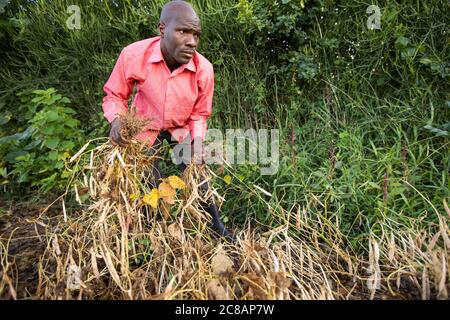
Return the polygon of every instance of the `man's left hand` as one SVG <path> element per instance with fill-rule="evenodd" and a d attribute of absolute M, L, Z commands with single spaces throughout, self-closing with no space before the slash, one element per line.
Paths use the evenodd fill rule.
<path fill-rule="evenodd" d="M 201 138 L 199 137 L 195 137 L 192 143 L 192 159 L 191 159 L 193 164 L 203 164 L 204 162 L 204 155 L 205 157 L 204 151 L 203 142 Z"/>

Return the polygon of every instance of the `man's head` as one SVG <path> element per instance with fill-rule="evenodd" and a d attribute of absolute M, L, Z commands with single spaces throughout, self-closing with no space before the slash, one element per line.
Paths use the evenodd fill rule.
<path fill-rule="evenodd" d="M 197 47 L 201 31 L 200 20 L 191 5 L 183 1 L 171 1 L 164 6 L 161 13 L 160 20 L 158 28 L 161 36 L 161 49 L 166 62 L 171 70 L 179 66 L 179 65 L 188 63 L 192 57 Z"/>

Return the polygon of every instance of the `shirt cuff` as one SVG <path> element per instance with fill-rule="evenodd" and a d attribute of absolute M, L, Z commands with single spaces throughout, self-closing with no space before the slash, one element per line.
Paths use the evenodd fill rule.
<path fill-rule="evenodd" d="M 104 115 L 107 120 L 111 123 L 120 115 L 122 115 L 126 113 L 127 111 L 127 109 L 121 105 L 116 103 L 112 103 L 114 104 L 110 104 L 104 107 Z"/>
<path fill-rule="evenodd" d="M 207 124 L 206 119 L 199 119 L 197 120 L 191 120 L 189 123 L 189 127 L 191 135 L 191 141 L 195 139 L 196 137 L 200 137 L 203 142 L 205 139 L 206 134 L 207 130 Z"/>

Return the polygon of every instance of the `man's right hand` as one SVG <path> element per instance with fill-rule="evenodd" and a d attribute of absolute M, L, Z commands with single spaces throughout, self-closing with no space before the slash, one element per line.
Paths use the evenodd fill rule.
<path fill-rule="evenodd" d="M 111 123 L 111 127 L 109 135 L 110 140 L 113 145 L 118 145 L 124 147 L 128 145 L 130 141 L 123 139 L 120 133 L 121 129 L 121 125 L 122 125 L 118 117 Z"/>

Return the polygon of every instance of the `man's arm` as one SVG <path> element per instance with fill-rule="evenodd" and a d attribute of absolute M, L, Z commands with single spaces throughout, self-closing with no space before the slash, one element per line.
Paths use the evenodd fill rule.
<path fill-rule="evenodd" d="M 105 118 L 111 123 L 110 138 L 112 142 L 122 146 L 126 145 L 126 141 L 120 136 L 121 123 L 117 116 L 123 114 L 128 110 L 128 99 L 134 86 L 134 79 L 126 77 L 125 56 L 124 50 L 123 49 L 108 80 L 104 86 L 104 90 L 106 95 L 103 99 L 102 107 L 104 112 Z"/>
<path fill-rule="evenodd" d="M 188 122 L 190 130 L 191 138 L 192 140 L 200 138 L 203 141 L 205 137 L 207 129 L 207 119 L 211 116 L 212 110 L 212 102 L 214 90 L 214 72 L 212 66 L 208 64 L 208 68 L 203 69 L 199 77 L 198 84 L 199 88 L 198 92 L 198 96 Z"/>
<path fill-rule="evenodd" d="M 198 85 L 198 97 L 188 121 L 189 125 L 192 144 L 192 154 L 194 163 L 202 163 L 203 159 L 203 142 L 205 138 L 207 129 L 207 119 L 211 116 L 212 110 L 212 102 L 214 90 L 214 74 L 212 65 L 208 65 L 208 68 L 205 68 L 199 76 Z"/>

